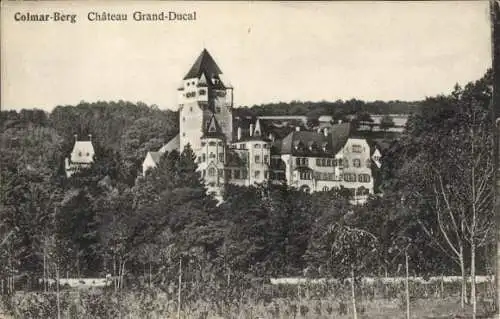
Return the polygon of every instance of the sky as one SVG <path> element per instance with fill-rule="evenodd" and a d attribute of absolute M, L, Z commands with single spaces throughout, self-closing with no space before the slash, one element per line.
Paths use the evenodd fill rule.
<path fill-rule="evenodd" d="M 39 108 L 49 111 L 58 105 L 75 105 L 83 100 L 88 102 L 124 100 L 158 105 L 162 109 L 177 109 L 177 87 L 204 47 L 208 50 L 234 88 L 235 106 L 297 100 L 312 101 L 345 99 L 380 100 L 420 100 L 426 97 L 450 92 L 455 83 L 463 84 L 480 78 L 491 65 L 491 40 L 488 1 L 452 2 L 282 2 L 95 2 L 1 2 L 1 108 L 6 109 Z M 135 22 L 132 16 L 135 11 L 146 13 L 170 12 L 196 13 L 196 21 Z M 76 15 L 76 22 L 24 22 L 15 20 L 16 14 L 48 14 L 53 16 L 54 12 Z M 88 21 L 89 12 L 127 13 L 128 21 Z"/>

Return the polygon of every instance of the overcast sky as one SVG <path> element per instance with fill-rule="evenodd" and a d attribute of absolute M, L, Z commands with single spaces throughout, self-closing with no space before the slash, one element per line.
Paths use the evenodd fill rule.
<path fill-rule="evenodd" d="M 291 3 L 247 2 L 227 3 L 173 2 L 67 3 L 27 2 L 1 3 L 1 105 L 3 109 L 42 108 L 49 111 L 58 105 L 76 104 L 80 101 L 115 100 L 141 101 L 164 108 L 175 109 L 177 104 L 176 88 L 202 49 L 206 47 L 234 87 L 235 106 L 294 100 L 314 101 L 356 98 L 366 100 L 416 100 L 450 91 L 455 83 L 463 84 L 481 77 L 491 65 L 491 52 L 488 2 L 444 2 L 357 2 Z M 153 13 L 161 11 L 196 12 L 197 20 L 193 22 L 138 22 L 131 19 L 134 11 Z M 17 22 L 14 18 L 15 12 L 50 13 L 58 10 L 77 14 L 77 23 L 37 22 Z M 91 11 L 129 14 L 127 22 L 89 22 L 87 16 Z"/>

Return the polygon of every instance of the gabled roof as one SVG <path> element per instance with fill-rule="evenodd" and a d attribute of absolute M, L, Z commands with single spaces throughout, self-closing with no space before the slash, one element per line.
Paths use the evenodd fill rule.
<path fill-rule="evenodd" d="M 223 134 L 219 124 L 218 123 L 215 117 L 215 114 L 212 114 L 212 116 L 207 126 L 204 131 L 202 138 L 222 138 L 226 135 Z"/>
<path fill-rule="evenodd" d="M 189 71 L 183 79 L 198 78 L 203 74 L 210 78 L 214 75 L 222 74 L 222 72 L 208 51 L 204 49 L 199 56 Z"/>
<path fill-rule="evenodd" d="M 95 154 L 93 146 L 91 141 L 76 141 L 73 148 L 71 155 L 71 162 L 78 163 L 92 163 L 94 154 Z"/>
<path fill-rule="evenodd" d="M 276 149 L 280 148 L 281 154 L 290 154 L 300 156 L 335 156 L 340 151 L 347 141 L 351 131 L 351 127 L 349 123 L 333 125 L 330 130 L 330 133 L 325 136 L 322 132 L 320 133 L 313 131 L 294 131 L 288 134 L 281 142 L 281 147 L 276 147 Z M 311 145 L 316 145 L 316 147 L 310 148 Z M 324 145 L 327 149 L 323 149 Z"/>
<path fill-rule="evenodd" d="M 180 152 L 180 135 L 178 134 L 173 138 L 166 144 L 161 147 L 158 151 L 160 153 L 171 152 L 174 150 Z"/>
<path fill-rule="evenodd" d="M 161 157 L 164 154 L 160 152 L 149 152 L 149 154 L 151 157 L 153 161 L 156 165 L 159 164 Z"/>

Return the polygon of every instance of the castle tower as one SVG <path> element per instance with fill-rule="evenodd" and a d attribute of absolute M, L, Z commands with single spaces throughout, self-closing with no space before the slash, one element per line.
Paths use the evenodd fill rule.
<path fill-rule="evenodd" d="M 208 51 L 204 49 L 184 78 L 181 87 L 178 88 L 179 96 L 180 134 L 180 149 L 183 149 L 185 145 L 189 143 L 197 155 L 201 149 L 201 138 L 205 129 L 209 125 L 212 115 L 214 115 L 219 126 L 227 141 L 230 142 L 232 137 L 232 123 L 233 89 L 229 83 L 223 78 L 222 72 Z"/>

